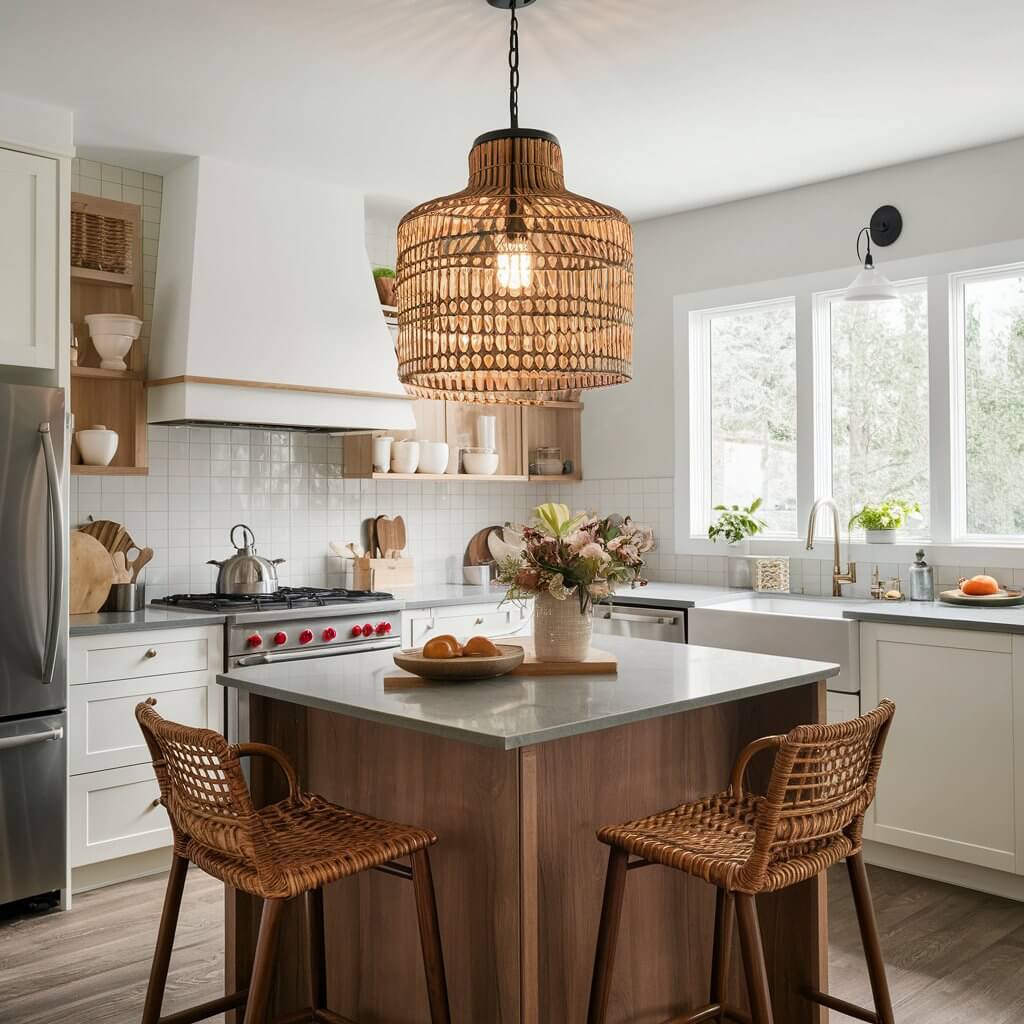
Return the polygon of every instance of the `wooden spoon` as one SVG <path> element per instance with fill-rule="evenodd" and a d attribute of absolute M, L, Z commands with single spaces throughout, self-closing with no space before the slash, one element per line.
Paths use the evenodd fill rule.
<path fill-rule="evenodd" d="M 133 561 L 127 563 L 131 573 L 130 582 L 137 582 L 140 573 L 145 566 L 151 561 L 154 556 L 153 548 L 148 547 L 144 547 Z"/>
<path fill-rule="evenodd" d="M 393 523 L 394 530 L 393 541 L 395 552 L 395 557 L 401 557 L 407 545 L 407 538 L 406 525 L 403 517 L 400 515 L 394 518 Z"/>

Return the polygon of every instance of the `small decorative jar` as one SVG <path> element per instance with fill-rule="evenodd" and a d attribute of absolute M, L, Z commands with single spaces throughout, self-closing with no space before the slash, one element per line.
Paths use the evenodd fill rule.
<path fill-rule="evenodd" d="M 592 635 L 593 613 L 589 606 L 586 612 L 581 611 L 579 600 L 575 594 L 561 601 L 548 593 L 539 593 L 534 600 L 534 644 L 536 657 L 540 661 L 564 662 L 569 661 L 583 661 L 589 652 Z"/>

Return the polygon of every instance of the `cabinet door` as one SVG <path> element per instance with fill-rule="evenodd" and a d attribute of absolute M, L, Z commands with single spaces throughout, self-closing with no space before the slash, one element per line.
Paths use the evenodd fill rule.
<path fill-rule="evenodd" d="M 55 368 L 57 350 L 58 212 L 57 161 L 0 148 L 0 323 L 0 364 L 40 368 Z"/>
<path fill-rule="evenodd" d="M 1021 698 L 1016 692 L 1011 637 L 1007 634 L 862 623 L 861 632 L 862 707 L 871 708 L 883 697 L 891 698 L 898 707 L 885 750 L 875 803 L 868 813 L 865 833 L 868 838 L 924 853 L 1012 872 L 1016 866 L 1014 712 Z"/>

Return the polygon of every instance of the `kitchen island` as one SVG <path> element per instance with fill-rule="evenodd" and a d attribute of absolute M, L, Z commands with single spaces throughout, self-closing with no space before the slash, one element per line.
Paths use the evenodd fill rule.
<path fill-rule="evenodd" d="M 824 718 L 826 679 L 838 670 L 834 665 L 747 653 L 603 636 L 595 646 L 617 655 L 619 672 L 610 676 L 512 677 L 470 684 L 426 685 L 416 680 L 385 681 L 395 670 L 387 651 L 232 670 L 219 679 L 229 690 L 229 728 L 233 739 L 275 743 L 295 760 L 305 787 L 362 812 L 430 828 L 441 838 L 431 852 L 452 1009 L 455 1024 L 563 1024 L 585 1020 L 607 853 L 594 834 L 599 825 L 627 820 L 725 788 L 735 754 L 750 740 Z M 714 888 L 666 868 L 632 873 L 626 895 L 609 1021 L 655 1024 L 707 1001 Z M 359 1022 L 427 1022 L 428 1014 L 411 887 L 379 873 L 369 872 L 329 887 L 325 893 L 330 1007 Z M 758 900 L 777 1020 L 792 1024 L 817 1024 L 822 1012 L 798 996 L 801 987 L 825 988 L 826 934 L 824 880 L 819 879 Z M 226 983 L 229 991 L 246 983 L 259 920 L 255 900 L 227 891 Z M 280 1012 L 306 1003 L 301 905 L 294 905 L 283 927 L 275 1005 Z M 251 780 L 257 804 L 284 797 L 281 777 L 256 758 Z M 752 783 L 763 786 L 771 758 L 756 759 Z"/>

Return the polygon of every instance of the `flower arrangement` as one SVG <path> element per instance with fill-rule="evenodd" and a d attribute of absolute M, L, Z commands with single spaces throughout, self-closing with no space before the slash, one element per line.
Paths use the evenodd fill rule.
<path fill-rule="evenodd" d="M 497 580 L 508 585 L 508 598 L 522 600 L 544 593 L 563 601 L 575 596 L 583 614 L 591 609 L 593 601 L 609 596 L 619 584 L 646 585 L 641 573 L 644 563 L 642 555 L 655 547 L 652 529 L 635 525 L 631 519 L 613 516 L 601 518 L 584 513 L 572 513 L 565 504 L 547 503 L 535 509 L 533 524 L 522 529 L 523 548 L 520 554 L 508 558 L 499 563 Z"/>
<path fill-rule="evenodd" d="M 866 530 L 897 530 L 906 525 L 908 521 L 918 521 L 922 519 L 920 504 L 899 499 L 891 499 L 876 505 L 865 504 L 850 518 L 849 527 L 859 526 Z"/>
<path fill-rule="evenodd" d="M 764 501 L 758 496 L 749 506 L 732 505 L 728 506 L 721 504 L 714 506 L 714 511 L 721 513 L 717 520 L 708 527 L 708 538 L 714 542 L 723 539 L 730 544 L 736 544 L 747 538 L 755 536 L 767 527 L 767 522 L 754 516 Z"/>

